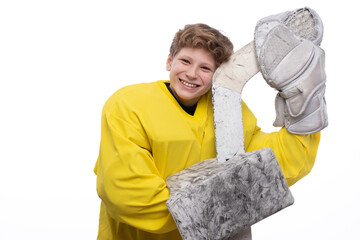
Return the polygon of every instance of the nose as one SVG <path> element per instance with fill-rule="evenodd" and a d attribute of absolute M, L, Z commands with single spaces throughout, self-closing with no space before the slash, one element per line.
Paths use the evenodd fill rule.
<path fill-rule="evenodd" d="M 187 78 L 190 80 L 196 79 L 197 75 L 197 68 L 194 66 L 191 67 L 190 66 L 186 73 Z"/>

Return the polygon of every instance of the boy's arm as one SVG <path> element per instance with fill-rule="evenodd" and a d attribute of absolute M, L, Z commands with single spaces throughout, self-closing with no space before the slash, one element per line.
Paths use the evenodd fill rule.
<path fill-rule="evenodd" d="M 288 132 L 284 126 L 278 132 L 268 133 L 262 132 L 260 128 L 256 125 L 257 121 L 255 117 L 244 102 L 242 106 L 243 111 L 244 131 L 246 152 L 268 147 L 269 147 L 273 150 L 289 186 L 291 186 L 310 172 L 314 164 L 318 147 L 320 140 L 320 132 L 312 134 L 302 135 L 296 135 Z"/>
<path fill-rule="evenodd" d="M 97 175 L 97 191 L 99 196 L 105 205 L 110 216 L 117 221 L 122 222 L 144 231 L 155 233 L 165 233 L 177 228 L 166 206 L 166 201 L 169 196 L 169 191 L 164 180 L 160 176 L 148 147 L 147 139 L 136 127 L 128 121 L 110 113 L 103 115 L 102 123 L 100 151 L 98 160 L 94 171 Z"/>

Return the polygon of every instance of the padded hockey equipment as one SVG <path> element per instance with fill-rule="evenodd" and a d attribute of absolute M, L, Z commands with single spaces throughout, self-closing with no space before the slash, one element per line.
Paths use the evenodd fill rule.
<path fill-rule="evenodd" d="M 323 33 L 323 26 L 321 20 L 315 12 L 308 8 L 303 8 L 295 11 L 282 13 L 264 18 L 258 22 L 255 32 L 255 47 L 260 70 L 264 78 L 269 85 L 279 91 L 275 101 L 276 113 L 277 116 L 273 126 L 285 126 L 289 132 L 296 134 L 306 134 L 318 132 L 328 125 L 325 97 L 324 98 L 326 78 L 325 69 L 325 52 L 318 46 L 321 42 Z"/>

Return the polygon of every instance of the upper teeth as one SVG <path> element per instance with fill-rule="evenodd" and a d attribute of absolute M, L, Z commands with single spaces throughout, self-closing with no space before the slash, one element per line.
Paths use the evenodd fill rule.
<path fill-rule="evenodd" d="M 186 81 L 180 81 L 185 85 L 191 87 L 196 87 L 197 85 L 185 82 Z"/>

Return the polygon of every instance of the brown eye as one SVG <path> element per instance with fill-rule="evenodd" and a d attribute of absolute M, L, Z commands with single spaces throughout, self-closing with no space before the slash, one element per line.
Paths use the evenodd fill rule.
<path fill-rule="evenodd" d="M 201 68 L 204 70 L 207 71 L 212 71 L 212 69 L 206 66 L 205 66 Z"/>
<path fill-rule="evenodd" d="M 186 59 L 181 59 L 182 62 L 188 64 L 190 64 L 190 61 Z"/>

